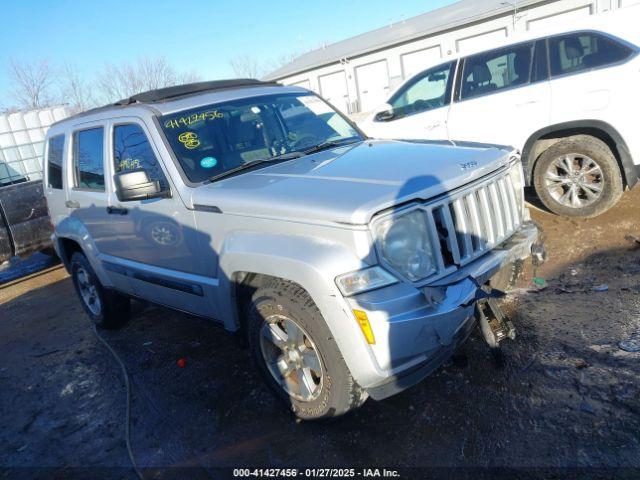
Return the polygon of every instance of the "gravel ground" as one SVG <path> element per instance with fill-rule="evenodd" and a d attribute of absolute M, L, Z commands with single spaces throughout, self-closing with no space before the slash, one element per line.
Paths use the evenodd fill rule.
<path fill-rule="evenodd" d="M 426 473 L 411 467 L 429 467 L 429 475 L 458 478 L 467 474 L 479 479 L 477 468 L 492 477 L 498 468 L 509 477 L 640 478 L 640 353 L 626 353 L 617 344 L 640 332 L 640 244 L 631 237 L 640 235 L 640 189 L 633 190 L 613 210 L 596 219 L 567 220 L 535 209 L 532 214 L 545 230 L 550 260 L 535 273 L 528 267 L 518 287 L 504 303 L 518 330 L 517 340 L 505 344 L 503 363 L 496 362 L 476 332 L 454 360 L 417 386 L 383 402 L 368 401 L 359 411 L 331 423 L 299 423 L 272 397 L 255 372 L 249 356 L 230 335 L 201 319 L 136 302 L 134 318 L 123 330 L 102 333 L 124 361 L 132 377 L 132 440 L 134 453 L 148 478 L 218 478 L 230 474 L 216 468 L 256 466 L 261 467 L 397 467 L 405 478 L 426 478 Z M 134 478 L 123 439 L 125 392 L 119 367 L 94 335 L 64 270 L 57 270 L 0 290 L 0 478 Z M 533 276 L 545 279 L 544 288 L 531 282 Z M 186 368 L 178 368 L 176 360 L 186 358 Z"/>

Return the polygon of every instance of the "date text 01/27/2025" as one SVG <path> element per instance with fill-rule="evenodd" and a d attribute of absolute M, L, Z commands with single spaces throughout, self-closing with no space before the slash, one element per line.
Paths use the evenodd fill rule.
<path fill-rule="evenodd" d="M 288 477 L 293 478 L 297 477 L 306 478 L 354 478 L 358 477 L 369 478 L 400 478 L 401 476 L 398 471 L 389 469 L 369 468 L 358 469 L 348 468 L 344 469 L 340 468 L 308 468 L 304 469 L 288 468 L 272 468 L 244 469 L 240 468 L 233 470 L 233 476 L 237 478 L 247 477 L 264 478 L 277 478 Z"/>

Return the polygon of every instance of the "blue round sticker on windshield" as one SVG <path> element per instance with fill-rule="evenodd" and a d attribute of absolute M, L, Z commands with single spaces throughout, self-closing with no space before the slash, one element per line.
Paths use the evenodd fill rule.
<path fill-rule="evenodd" d="M 212 168 L 216 166 L 218 162 L 216 158 L 212 157 L 206 157 L 202 159 L 201 159 L 200 163 L 201 167 L 206 168 Z"/>

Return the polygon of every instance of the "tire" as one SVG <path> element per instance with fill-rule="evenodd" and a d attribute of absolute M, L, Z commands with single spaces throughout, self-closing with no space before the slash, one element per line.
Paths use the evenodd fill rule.
<path fill-rule="evenodd" d="M 85 255 L 76 251 L 71 257 L 70 268 L 73 283 L 83 308 L 96 327 L 106 329 L 117 329 L 126 323 L 130 314 L 130 298 L 104 288 L 92 268 Z"/>
<path fill-rule="evenodd" d="M 503 292 L 507 292 L 513 288 L 522 274 L 524 267 L 524 260 L 516 260 L 502 266 L 500 270 L 490 279 L 489 284 L 492 288 Z"/>
<path fill-rule="evenodd" d="M 352 377 L 333 338 L 320 312 L 306 291 L 294 283 L 277 279 L 269 279 L 253 294 L 248 311 L 247 333 L 249 346 L 258 368 L 267 384 L 276 396 L 288 404 L 296 416 L 305 420 L 325 419 L 340 416 L 361 405 L 367 398 L 366 392 L 358 386 Z M 283 375 L 274 362 L 268 365 L 268 359 L 280 359 L 279 366 L 292 372 Z M 295 362 L 299 358 L 303 368 L 296 368 Z M 315 355 L 315 360 L 307 361 Z"/>
<path fill-rule="evenodd" d="M 537 195 L 545 206 L 555 214 L 571 217 L 594 217 L 603 213 L 616 204 L 623 192 L 623 181 L 619 166 L 611 150 L 603 141 L 589 135 L 579 135 L 566 138 L 553 145 L 541 155 L 535 165 L 533 182 Z M 568 168 L 558 168 L 565 158 L 570 159 L 567 166 L 574 170 L 574 174 L 567 172 Z M 596 172 L 591 174 L 585 175 L 578 171 L 582 166 L 586 172 Z M 572 195 L 570 190 L 575 187 L 577 195 Z M 578 198 L 572 202 L 574 196 Z"/>

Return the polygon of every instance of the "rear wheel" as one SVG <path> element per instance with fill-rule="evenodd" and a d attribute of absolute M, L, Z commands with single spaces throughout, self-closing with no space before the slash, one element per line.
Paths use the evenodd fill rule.
<path fill-rule="evenodd" d="M 85 311 L 97 328 L 114 329 L 120 327 L 128 320 L 130 312 L 130 299 L 120 294 L 105 289 L 100 282 L 84 254 L 76 251 L 72 256 L 70 263 L 70 270 L 74 286 Z"/>
<path fill-rule="evenodd" d="M 541 155 L 535 166 L 534 175 L 534 187 L 539 198 L 548 209 L 557 214 L 574 217 L 594 217 L 603 213 L 612 207 L 621 197 L 623 190 L 622 176 L 617 162 L 609 147 L 602 140 L 586 135 L 579 135 L 564 139 L 553 145 Z"/>
<path fill-rule="evenodd" d="M 248 321 L 248 340 L 254 359 L 266 382 L 275 394 L 289 405 L 297 416 L 303 419 L 320 419 L 339 416 L 360 405 L 366 400 L 367 395 L 354 381 L 317 307 L 304 289 L 290 282 L 274 279 L 268 281 L 254 293 L 249 310 Z"/>

